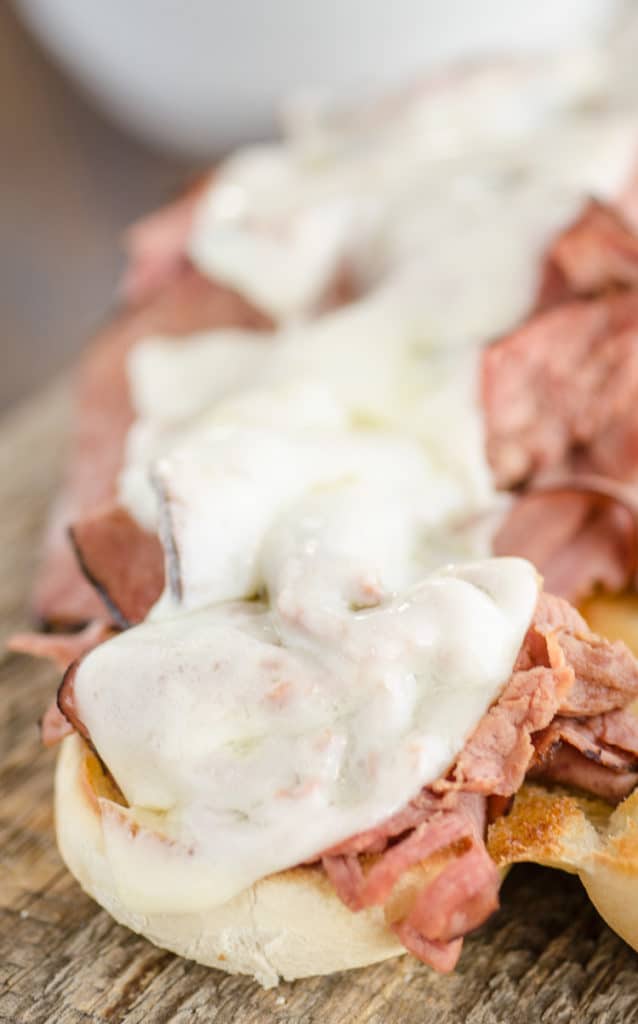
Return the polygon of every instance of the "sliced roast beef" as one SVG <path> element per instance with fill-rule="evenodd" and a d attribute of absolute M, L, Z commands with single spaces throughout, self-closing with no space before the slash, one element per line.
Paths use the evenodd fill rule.
<path fill-rule="evenodd" d="M 430 885 L 421 890 L 404 922 L 429 941 L 449 943 L 459 939 L 482 924 L 499 906 L 500 875 L 480 836 L 473 844 L 469 850 L 447 864 Z"/>
<path fill-rule="evenodd" d="M 609 591 L 619 591 L 635 585 L 638 568 L 638 488 L 601 477 L 587 474 L 540 486 L 515 498 L 493 540 L 494 553 L 500 555 L 516 554 L 532 561 L 544 577 L 545 585 L 554 593 L 577 603 L 599 587 Z"/>
<path fill-rule="evenodd" d="M 432 967 L 440 973 L 448 973 L 454 970 L 461 954 L 463 939 L 457 939 L 450 942 L 428 940 L 423 937 L 419 930 L 408 925 L 406 920 L 392 927 L 395 933 L 406 949 L 418 959 Z"/>
<path fill-rule="evenodd" d="M 544 589 L 540 594 L 538 602 L 535 610 L 533 630 L 529 632 L 518 659 L 516 666 L 520 668 L 526 664 L 533 665 L 533 658 L 530 654 L 528 662 L 524 661 L 530 649 L 530 639 L 535 634 L 541 634 L 544 638 L 549 633 L 560 629 L 564 629 L 577 634 L 586 635 L 590 633 L 589 626 L 580 612 L 566 600 Z"/>
<path fill-rule="evenodd" d="M 536 314 L 515 331 L 484 349 L 482 364 L 482 394 L 486 422 L 487 452 L 498 487 L 507 488 L 531 483 L 546 471 L 573 467 L 572 454 L 587 452 L 587 469 L 597 472 L 595 444 L 618 423 L 634 423 L 638 385 L 638 290 L 572 300 Z M 618 479 L 631 479 L 634 474 L 624 471 L 609 474 Z"/>
<path fill-rule="evenodd" d="M 616 210 L 592 201 L 580 217 L 555 240 L 548 253 L 538 309 L 518 328 L 486 348 L 483 361 L 483 400 L 486 418 L 488 456 L 500 487 L 534 483 L 540 475 L 557 468 L 595 472 L 620 480 L 638 481 L 638 235 Z"/>
<path fill-rule="evenodd" d="M 72 525 L 70 529 L 72 542 L 82 570 L 101 595 L 115 622 L 123 628 L 141 622 L 161 595 L 164 585 L 164 563 L 163 550 L 157 535 L 142 528 L 124 508 L 112 504 Z"/>
<path fill-rule="evenodd" d="M 113 633 L 111 626 L 103 619 L 94 621 L 81 630 L 73 633 L 28 633 L 14 634 L 6 644 L 9 650 L 51 660 L 63 671 L 73 662 L 77 660 L 100 643 L 109 638 Z"/>
<path fill-rule="evenodd" d="M 586 635 L 560 630 L 547 638 L 559 648 L 573 673 L 574 680 L 571 689 L 561 695 L 558 711 L 561 715 L 575 717 L 598 715 L 627 706 L 638 694 L 638 677 L 635 658 L 622 642 L 611 643 L 590 633 Z"/>
<path fill-rule="evenodd" d="M 627 718 L 624 740 L 617 744 L 611 743 L 603 738 L 607 733 L 605 726 L 605 715 L 589 719 L 570 719 L 557 716 L 548 728 L 536 734 L 534 738 L 535 758 L 539 766 L 549 760 L 559 745 L 567 745 L 578 751 L 590 760 L 616 772 L 621 772 L 638 767 L 638 757 L 634 751 L 626 747 L 623 741 L 627 740 L 632 747 L 638 739 L 638 717 L 624 709 L 620 712 Z"/>
<path fill-rule="evenodd" d="M 74 728 L 66 717 L 60 710 L 56 700 L 49 705 L 40 723 L 41 740 L 45 747 L 54 747 L 66 737 L 74 732 Z"/>
<path fill-rule="evenodd" d="M 584 755 L 573 746 L 562 744 L 555 749 L 542 765 L 534 766 L 529 773 L 529 777 L 538 780 L 578 788 L 611 803 L 616 803 L 628 796 L 633 790 L 638 782 L 638 771 L 614 771 Z"/>
<path fill-rule="evenodd" d="M 486 714 L 460 754 L 449 778 L 439 780 L 431 787 L 436 791 L 443 791 L 448 788 L 499 796 L 508 796 L 520 788 L 535 751 L 531 738 L 532 733 L 549 725 L 557 712 L 561 697 L 573 684 L 573 674 L 569 666 L 564 663 L 555 667 L 538 666 L 514 673 L 498 701 Z"/>
<path fill-rule="evenodd" d="M 102 620 L 96 620 L 78 632 L 66 634 L 52 633 L 32 633 L 16 634 L 11 637 L 7 645 L 9 650 L 51 660 L 65 672 L 71 664 L 76 662 L 92 649 L 112 636 L 114 632 L 109 623 Z M 48 747 L 54 746 L 73 731 L 74 727 L 61 711 L 56 698 L 49 706 L 41 721 L 41 736 L 43 744 Z"/>
<path fill-rule="evenodd" d="M 590 720 L 590 725 L 599 741 L 628 753 L 638 760 L 638 709 L 634 703 L 628 707 L 602 715 L 594 721 Z"/>
<path fill-rule="evenodd" d="M 75 679 L 79 665 L 79 661 L 69 666 L 65 672 L 57 694 L 57 705 L 59 710 L 76 732 L 86 740 L 90 742 L 90 736 L 87 728 L 80 717 L 76 704 Z"/>
<path fill-rule="evenodd" d="M 495 553 L 514 553 L 530 558 L 544 575 L 547 588 L 576 602 L 599 586 L 612 592 L 636 585 L 638 546 L 638 235 L 616 210 L 592 200 L 579 218 L 554 241 L 547 256 L 538 308 L 519 328 L 486 348 L 481 366 L 488 458 L 501 488 L 526 488 L 524 495 L 518 495 L 495 539 Z"/>
<path fill-rule="evenodd" d="M 575 296 L 595 294 L 613 287 L 636 287 L 638 283 L 638 238 L 618 210 L 591 199 L 577 220 L 558 236 L 547 254 L 538 302 L 540 307 L 545 307 Z"/>
<path fill-rule="evenodd" d="M 467 796 L 464 802 L 454 798 L 447 801 L 432 799 L 426 812 L 422 812 L 421 821 L 389 847 L 387 839 L 396 837 L 388 834 L 387 828 L 382 825 L 378 835 L 384 834 L 386 848 L 384 856 L 380 858 L 364 873 L 355 853 L 337 855 L 324 853 L 322 863 L 342 899 L 352 910 L 385 903 L 401 875 L 439 850 L 468 837 L 468 831 L 476 831 L 474 821 L 467 813 Z M 364 852 L 370 853 L 370 848 Z"/>
<path fill-rule="evenodd" d="M 200 176 L 174 200 L 136 222 L 126 232 L 127 265 L 121 284 L 121 296 L 128 304 L 137 305 L 146 301 L 163 288 L 187 265 L 187 244 L 198 203 L 213 177 L 213 173 Z"/>

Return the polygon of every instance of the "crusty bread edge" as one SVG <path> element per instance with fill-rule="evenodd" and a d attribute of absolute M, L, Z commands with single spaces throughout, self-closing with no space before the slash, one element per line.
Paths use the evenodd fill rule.
<path fill-rule="evenodd" d="M 86 773 L 81 772 L 87 748 L 76 734 L 63 740 L 57 761 L 55 806 L 58 847 L 67 866 L 86 892 L 122 924 L 158 945 L 195 961 L 233 973 L 250 974 L 265 987 L 275 986 L 281 978 L 288 980 L 368 965 L 406 952 L 386 923 L 382 907 L 354 913 L 343 906 L 320 868 L 298 867 L 263 879 L 222 906 L 187 914 L 141 914 L 130 909 L 120 898 L 103 839 L 99 806 L 88 790 Z"/>
<path fill-rule="evenodd" d="M 558 788 L 548 789 L 539 785 L 525 784 L 516 796 L 512 810 L 508 816 L 498 819 L 488 830 L 488 850 L 498 865 L 503 868 L 517 862 L 534 862 L 577 874 L 601 916 L 629 945 L 638 950 L 638 789 L 614 809 L 599 800 Z"/>

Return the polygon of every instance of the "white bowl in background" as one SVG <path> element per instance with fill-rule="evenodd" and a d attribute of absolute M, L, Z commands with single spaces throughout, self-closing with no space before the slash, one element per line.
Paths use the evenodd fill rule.
<path fill-rule="evenodd" d="M 280 102 L 295 91 L 308 88 L 343 95 L 395 85 L 447 60 L 504 51 L 527 52 L 576 43 L 600 29 L 615 0 L 359 0 L 15 0 L 28 25 L 67 69 L 113 115 L 149 141 L 194 155 L 211 156 L 238 142 L 272 135 Z"/>

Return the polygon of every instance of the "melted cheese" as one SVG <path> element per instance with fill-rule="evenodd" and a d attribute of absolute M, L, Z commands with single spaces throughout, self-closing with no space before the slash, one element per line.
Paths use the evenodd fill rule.
<path fill-rule="evenodd" d="M 391 312 L 383 295 L 374 294 L 303 326 L 286 328 L 266 338 L 249 332 L 212 331 L 175 344 L 169 339 L 151 338 L 135 347 L 129 362 L 132 396 L 139 417 L 129 436 L 127 461 L 120 483 L 120 498 L 144 525 L 153 526 L 156 520 L 156 489 L 158 482 L 168 503 L 179 510 L 179 533 L 194 531 L 193 544 L 205 542 L 207 550 L 229 541 L 209 530 L 204 539 L 196 520 L 211 521 L 202 502 L 207 479 L 234 478 L 237 507 L 243 506 L 243 514 L 263 519 L 267 505 L 312 484 L 331 483 L 345 473 L 357 473 L 354 443 L 366 459 L 365 477 L 387 478 L 391 458 L 384 453 L 392 443 L 398 451 L 420 448 L 420 468 L 406 467 L 406 476 L 423 480 L 421 504 L 433 506 L 446 516 L 494 505 L 494 494 L 485 454 L 478 376 L 478 353 L 472 345 L 453 352 L 429 342 L 407 309 L 401 317 Z M 245 467 L 251 459 L 261 478 L 239 491 L 235 460 Z M 376 439 L 382 434 L 387 442 L 383 450 L 379 445 L 374 468 Z M 155 461 L 152 482 L 147 468 Z M 209 487 L 209 501 L 217 501 Z M 281 478 L 294 475 L 287 485 Z"/>
<path fill-rule="evenodd" d="M 396 597 L 368 610 L 344 611 L 343 600 L 375 585 L 360 572 L 369 568 L 368 538 L 326 553 L 305 543 L 303 523 L 294 516 L 295 530 L 280 532 L 267 571 L 271 596 L 270 609 L 259 603 L 226 604 L 131 629 L 87 655 L 75 679 L 78 712 L 133 809 L 105 819 L 105 835 L 118 885 L 132 907 L 143 912 L 195 910 L 221 902 L 265 875 L 306 860 L 332 844 L 391 815 L 447 767 L 511 671 L 538 597 L 533 567 L 520 559 L 494 560 L 434 572 Z M 333 533 L 328 529 L 324 541 L 330 546 Z"/>
<path fill-rule="evenodd" d="M 478 382 L 481 344 L 514 324 L 533 304 L 543 247 L 590 193 L 613 198 L 628 180 L 635 155 L 634 119 L 606 100 L 606 56 L 593 54 L 555 61 L 494 65 L 456 75 L 356 116 L 325 114 L 307 120 L 285 144 L 245 151 L 227 163 L 202 203 L 189 245 L 199 269 L 229 283 L 280 321 L 270 336 L 243 331 L 214 331 L 175 343 L 160 337 L 146 339 L 130 355 L 129 372 L 137 417 L 129 436 L 119 496 L 142 524 L 159 529 L 167 556 L 167 590 L 146 623 L 101 646 L 84 660 L 75 680 L 79 714 L 129 802 L 129 810 L 105 807 L 104 836 L 122 895 L 141 912 L 190 910 L 223 901 L 258 878 L 316 855 L 322 849 L 383 821 L 447 768 L 509 677 L 537 600 L 537 580 L 528 562 L 487 558 L 498 503 L 486 461 Z M 348 307 L 319 315 L 321 299 L 346 264 L 360 293 Z"/>
<path fill-rule="evenodd" d="M 636 161 L 636 115 L 609 101 L 608 54 L 594 51 L 557 59 L 513 62 L 499 61 L 425 83 L 400 98 L 348 117 L 322 112 L 301 121 L 289 142 L 245 151 L 225 164 L 202 202 L 190 242 L 190 256 L 201 270 L 234 286 L 277 319 L 296 319 L 312 310 L 341 266 L 346 263 L 364 290 L 385 283 L 385 299 L 395 315 L 409 305 L 427 335 L 442 343 L 480 342 L 512 326 L 531 307 L 541 255 L 550 238 L 574 215 L 586 194 L 615 199 L 627 181 Z"/>

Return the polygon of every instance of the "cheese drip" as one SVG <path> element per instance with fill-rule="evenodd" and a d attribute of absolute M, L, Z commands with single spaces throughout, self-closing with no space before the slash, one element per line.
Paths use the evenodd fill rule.
<path fill-rule="evenodd" d="M 537 601 L 537 580 L 532 566 L 519 559 L 490 560 L 433 572 L 401 594 L 367 609 L 352 610 L 347 600 L 376 602 L 375 580 L 360 574 L 378 537 L 359 537 L 343 551 L 335 550 L 329 515 L 311 547 L 307 542 L 305 524 L 294 516 L 292 533 L 285 524 L 273 542 L 266 572 L 271 599 L 269 608 L 258 602 L 225 603 L 162 621 L 145 623 L 96 648 L 82 663 L 75 679 L 75 699 L 79 714 L 131 806 L 126 810 L 103 803 L 104 839 L 120 896 L 139 912 L 183 912 L 220 904 L 263 876 L 312 858 L 329 845 L 386 819 L 447 768 L 511 671 Z"/>

